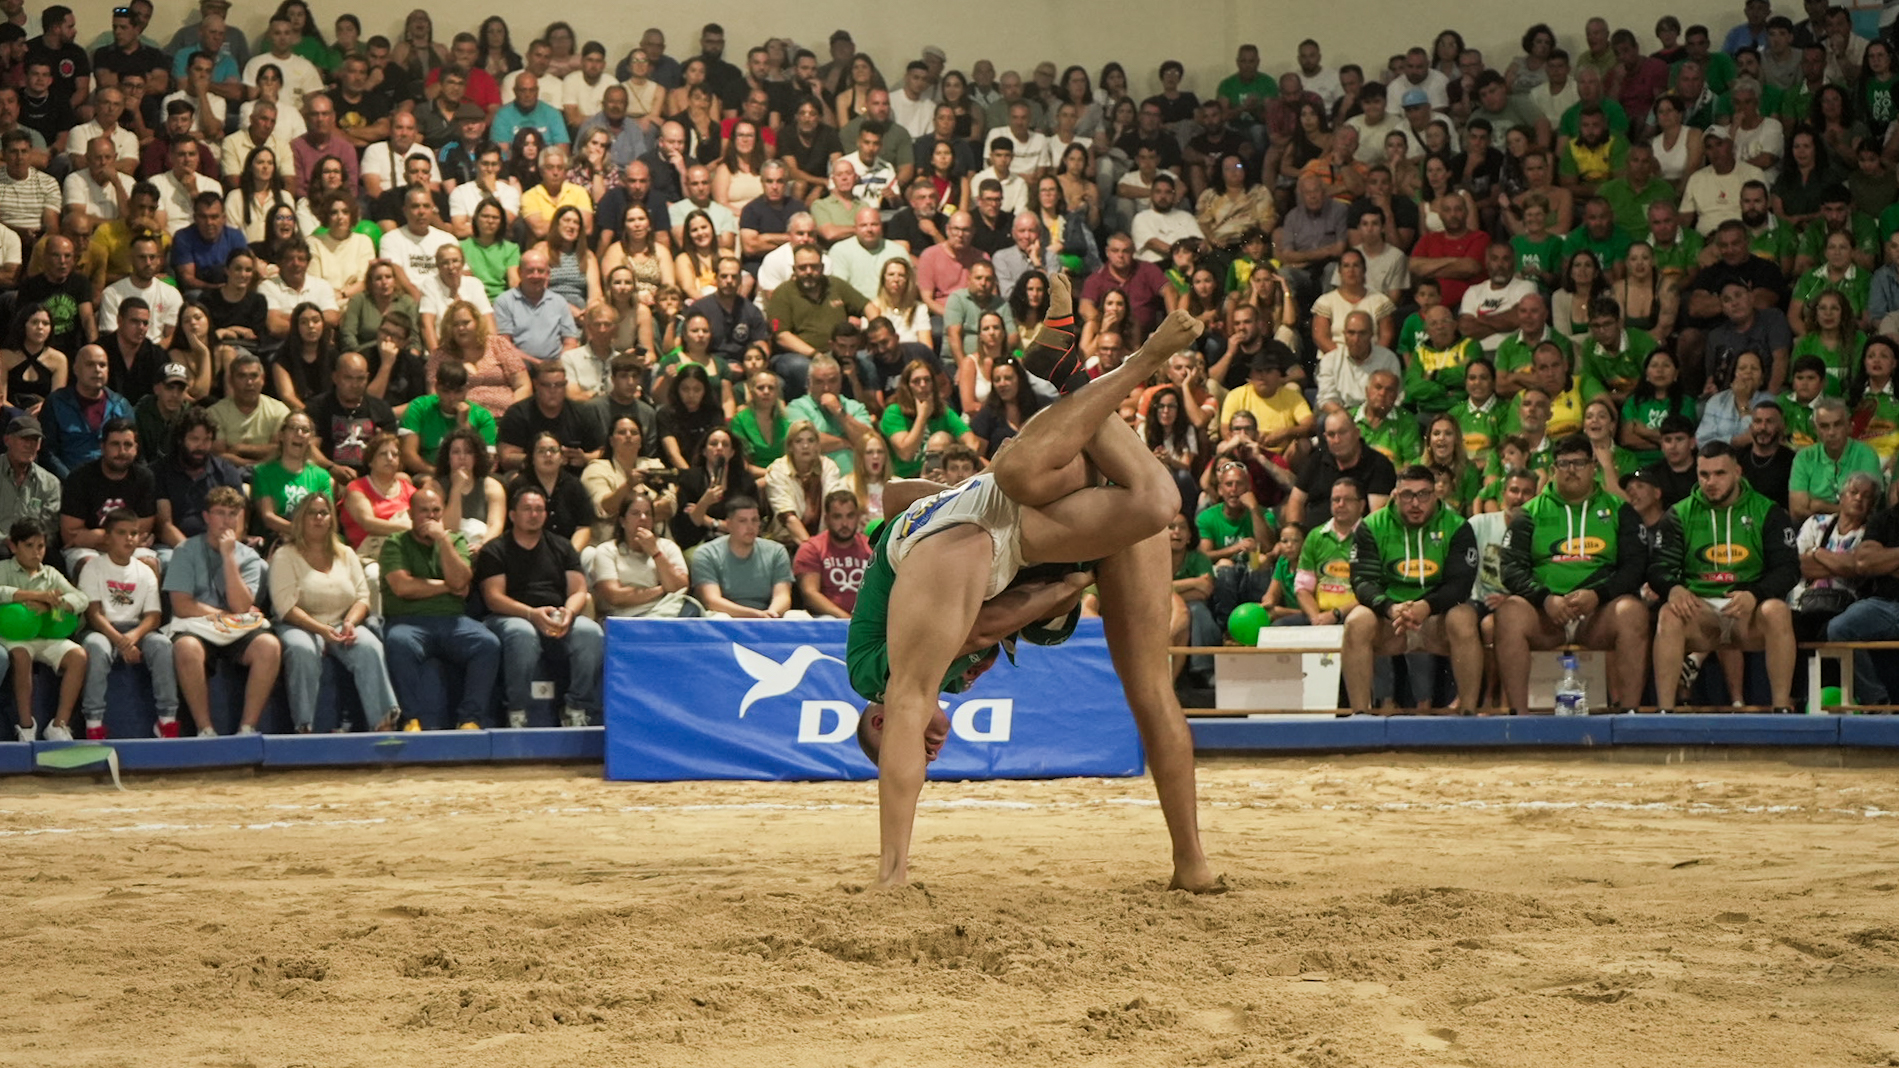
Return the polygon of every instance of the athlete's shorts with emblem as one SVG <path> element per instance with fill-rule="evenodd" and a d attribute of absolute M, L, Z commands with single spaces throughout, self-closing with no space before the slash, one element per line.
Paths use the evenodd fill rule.
<path fill-rule="evenodd" d="M 983 473 L 950 490 L 917 501 L 888 524 L 893 528 L 886 546 L 890 565 L 894 572 L 901 572 L 904 559 L 922 540 L 959 525 L 974 525 L 983 528 L 992 538 L 992 555 L 984 601 L 995 597 L 1006 590 L 1024 564 L 1020 541 L 1020 504 L 1007 496 L 996 485 L 993 475 Z"/>

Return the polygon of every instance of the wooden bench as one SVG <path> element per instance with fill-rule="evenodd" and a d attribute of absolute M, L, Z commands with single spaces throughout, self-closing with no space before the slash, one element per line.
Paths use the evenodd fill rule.
<path fill-rule="evenodd" d="M 1842 704 L 1833 708 L 1862 709 L 1866 707 L 1857 703 L 1854 696 L 1854 653 L 1862 651 L 1899 651 L 1899 641 L 1870 641 L 1866 642 L 1819 642 L 1801 643 L 1798 648 L 1809 655 L 1808 686 L 1808 710 L 1824 712 L 1828 710 L 1822 703 L 1823 680 L 1822 665 L 1828 659 L 1836 660 L 1840 666 Z M 1878 706 L 1882 710 L 1891 706 Z"/>

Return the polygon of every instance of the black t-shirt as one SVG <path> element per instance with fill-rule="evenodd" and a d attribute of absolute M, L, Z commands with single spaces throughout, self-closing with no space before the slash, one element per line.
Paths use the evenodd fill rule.
<path fill-rule="evenodd" d="M 69 100 L 81 79 L 89 79 L 92 69 L 90 60 L 85 50 L 75 43 L 70 42 L 59 48 L 49 48 L 43 35 L 27 41 L 25 60 L 27 64 L 44 61 L 50 65 L 53 76 L 52 94 Z"/>
<path fill-rule="evenodd" d="M 1752 288 L 1766 288 L 1775 292 L 1778 300 L 1786 296 L 1786 280 L 1778 265 L 1761 257 L 1750 255 L 1740 266 L 1731 266 L 1719 260 L 1697 272 L 1688 288 L 1690 294 L 1697 291 L 1718 295 L 1724 285 L 1737 281 Z M 1686 324 L 1702 329 L 1721 321 L 1720 315 L 1706 319 L 1686 318 Z M 1683 314 L 1685 318 L 1687 311 L 1684 300 Z"/>
<path fill-rule="evenodd" d="M 579 555 L 567 538 L 544 531 L 535 548 L 522 548 L 511 531 L 484 544 L 476 555 L 474 563 L 474 582 L 478 588 L 490 577 L 506 575 L 505 593 L 511 598 L 531 607 L 554 607 L 564 605 L 568 594 L 568 572 L 582 571 Z"/>
<path fill-rule="evenodd" d="M 985 406 L 976 411 L 968 421 L 972 432 L 986 443 L 984 454 L 985 458 L 993 458 L 997 450 L 1003 442 L 1015 436 L 1018 430 L 1010 426 L 1006 417 L 997 410 Z"/>
<path fill-rule="evenodd" d="M 106 513 L 117 508 L 129 508 L 142 518 L 156 516 L 156 480 L 146 465 L 134 463 L 124 478 L 113 481 L 104 473 L 101 460 L 93 460 L 74 470 L 64 482 L 60 514 L 80 519 L 90 529 L 102 529 Z"/>
<path fill-rule="evenodd" d="M 184 468 L 177 456 L 168 457 L 157 466 L 154 475 L 158 495 L 171 503 L 171 522 L 188 538 L 205 533 L 205 498 L 211 489 L 225 485 L 243 492 L 245 477 L 236 466 L 220 456 L 208 456 L 205 469 L 195 476 Z"/>
<path fill-rule="evenodd" d="M 1199 106 L 1199 100 L 1194 93 L 1182 90 L 1175 99 L 1170 100 L 1163 95 L 1155 95 L 1142 102 L 1143 107 L 1152 104 L 1161 109 L 1163 125 L 1192 121 Z"/>
<path fill-rule="evenodd" d="M 1182 165 L 1178 139 L 1165 130 L 1160 131 L 1151 139 L 1142 137 L 1137 130 L 1130 130 L 1117 141 L 1115 147 L 1125 153 L 1129 161 L 1135 161 L 1140 147 L 1151 147 L 1157 152 L 1159 165 L 1163 168 L 1173 170 Z"/>
<path fill-rule="evenodd" d="M 358 474 L 366 473 L 368 465 L 365 451 L 370 439 L 379 431 L 396 432 L 398 424 L 392 408 L 384 399 L 366 394 L 361 404 L 353 407 L 343 405 L 332 390 L 324 392 L 309 400 L 306 411 L 315 425 L 319 445 L 331 461 L 353 468 Z"/>
<path fill-rule="evenodd" d="M 1783 445 L 1771 456 L 1764 459 L 1756 455 L 1751 447 L 1738 453 L 1743 473 L 1754 490 L 1784 508 L 1789 508 L 1791 470 L 1796 451 Z"/>
<path fill-rule="evenodd" d="M 347 101 L 340 90 L 333 90 L 330 95 L 336 110 L 337 129 L 344 131 L 372 126 L 389 116 L 393 109 L 393 101 L 383 93 L 375 90 L 366 91 L 361 99 L 355 102 Z"/>
<path fill-rule="evenodd" d="M 1309 528 L 1330 518 L 1330 495 L 1334 484 L 1341 478 L 1349 477 L 1358 482 L 1364 494 L 1390 496 L 1395 490 L 1397 478 L 1393 463 L 1381 453 L 1367 446 L 1361 446 L 1358 462 L 1349 469 L 1341 469 L 1337 460 L 1328 449 L 1320 449 L 1309 459 L 1297 485 L 1306 495 L 1306 505 L 1302 520 Z"/>
<path fill-rule="evenodd" d="M 762 501 L 758 484 L 748 469 L 741 464 L 735 462 L 728 464 L 725 481 L 726 491 L 722 499 L 705 510 L 712 519 L 723 520 L 727 515 L 725 502 L 740 496 Z M 674 542 L 683 550 L 699 544 L 715 534 L 693 521 L 685 506 L 675 512 L 670 528 Z M 702 464 L 681 472 L 677 491 L 679 500 L 691 503 L 699 500 L 711 485 L 709 473 Z"/>
<path fill-rule="evenodd" d="M 161 378 L 164 366 L 169 360 L 168 355 L 149 339 L 142 341 L 128 366 L 121 346 L 116 336 L 102 337 L 101 342 L 109 354 L 108 388 L 134 402 L 155 392 Z"/>
<path fill-rule="evenodd" d="M 790 218 L 806 210 L 804 203 L 796 198 L 788 196 L 777 206 L 761 195 L 749 201 L 741 212 L 739 223 L 741 229 L 752 229 L 763 235 L 774 235 L 788 232 Z"/>
<path fill-rule="evenodd" d="M 912 258 L 920 256 L 924 250 L 937 243 L 936 239 L 922 229 L 921 222 L 912 208 L 906 206 L 895 213 L 885 225 L 885 237 L 890 240 L 903 241 L 908 245 Z M 940 233 L 947 233 L 948 218 L 940 212 L 935 212 L 930 218 Z"/>
<path fill-rule="evenodd" d="M 50 147 L 59 135 L 69 132 L 76 123 L 74 114 L 70 106 L 70 92 L 62 96 L 56 85 L 45 98 L 35 101 L 23 90 L 19 90 L 20 112 L 19 124 L 40 133 Z"/>
<path fill-rule="evenodd" d="M 1656 479 L 1662 490 L 1663 507 L 1670 509 L 1690 495 L 1698 484 L 1697 467 L 1692 461 L 1686 471 L 1676 472 L 1664 459 L 1651 464 L 1643 470 Z"/>
<path fill-rule="evenodd" d="M 688 411 L 676 404 L 667 404 L 657 411 L 657 427 L 660 438 L 672 437 L 676 439 L 681 456 L 688 463 L 695 462 L 700 447 L 710 431 L 724 425 L 723 413 L 718 403 L 710 398 L 702 402 L 696 411 Z"/>
<path fill-rule="evenodd" d="M 498 444 L 512 445 L 531 452 L 533 440 L 543 431 L 551 432 L 565 446 L 591 452 L 604 448 L 605 440 L 597 419 L 591 412 L 571 401 L 564 402 L 559 412 L 551 418 L 542 413 L 534 397 L 511 404 L 504 412 L 496 427 Z M 582 468 L 569 466 L 565 469 L 577 477 Z"/>
<path fill-rule="evenodd" d="M 171 70 L 172 64 L 161 50 L 140 44 L 130 54 L 123 51 L 113 44 L 95 51 L 90 59 L 95 71 L 110 71 L 122 79 L 128 75 L 145 76 L 155 69 Z"/>
<path fill-rule="evenodd" d="M 1474 172 L 1466 179 L 1466 167 L 1470 164 L 1468 152 L 1460 153 L 1452 158 L 1449 165 L 1454 179 L 1464 184 L 1474 196 L 1480 198 L 1486 196 L 1502 182 L 1504 153 L 1493 147 L 1487 147 L 1484 158 L 1478 162 Z"/>
<path fill-rule="evenodd" d="M 199 301 L 204 307 L 214 330 L 235 327 L 245 327 L 253 331 L 254 337 L 250 339 L 233 338 L 228 341 L 243 348 L 254 350 L 268 335 L 268 306 L 263 294 L 252 291 L 233 303 L 226 299 L 221 288 L 207 288 L 200 293 Z"/>
<path fill-rule="evenodd" d="M 629 404 L 623 405 L 616 402 L 609 393 L 596 398 L 587 405 L 592 411 L 600 428 L 602 440 L 609 440 L 611 425 L 623 416 L 632 417 L 640 428 L 642 445 L 640 456 L 660 459 L 657 410 L 644 399 L 637 397 Z"/>
<path fill-rule="evenodd" d="M 842 154 L 843 150 L 836 131 L 828 125 L 821 125 L 813 132 L 811 144 L 805 144 L 794 126 L 787 125 L 779 134 L 778 150 L 781 154 L 791 156 L 801 172 L 821 178 L 828 178 L 830 171 L 830 162 L 833 156 Z"/>
<path fill-rule="evenodd" d="M 1410 197 L 1393 195 L 1390 199 L 1390 203 L 1394 225 L 1401 230 L 1409 230 L 1415 235 L 1419 233 L 1419 210 L 1416 201 Z M 1382 210 L 1380 205 L 1369 199 L 1361 198 L 1351 203 L 1349 219 L 1354 225 L 1365 213 L 1375 210 Z"/>
<path fill-rule="evenodd" d="M 548 512 L 545 530 L 570 541 L 578 531 L 590 528 L 596 517 L 596 512 L 590 495 L 576 477 L 563 470 L 558 476 L 552 490 L 548 491 L 530 471 L 522 471 L 506 487 L 511 500 L 514 489 L 522 485 L 538 485 L 548 496 Z"/>
<path fill-rule="evenodd" d="M 53 332 L 48 344 L 64 353 L 75 354 L 84 343 L 81 305 L 95 300 L 91 281 L 75 270 L 62 282 L 53 282 L 45 274 L 30 276 L 22 283 L 18 292 L 18 307 L 24 308 L 32 304 L 43 305 L 51 319 Z"/>
<path fill-rule="evenodd" d="M 1013 212 L 1000 212 L 994 226 L 990 226 L 979 212 L 972 212 L 972 224 L 971 245 L 992 256 L 1013 245 L 1012 229 L 1013 225 Z"/>
<path fill-rule="evenodd" d="M 423 357 L 412 351 L 402 351 L 396 358 L 396 366 L 391 370 L 382 400 L 392 406 L 405 404 L 429 392 L 426 377 L 426 365 Z M 371 380 L 381 374 L 382 355 L 379 344 L 371 343 L 358 352 L 369 363 Z"/>

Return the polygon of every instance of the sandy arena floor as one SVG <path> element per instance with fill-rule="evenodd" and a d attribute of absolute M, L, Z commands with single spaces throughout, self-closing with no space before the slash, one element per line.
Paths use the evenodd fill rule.
<path fill-rule="evenodd" d="M 873 785 L 615 785 L 594 768 L 140 778 L 124 796 L 84 780 L 0 781 L 0 963 L 0 1061 L 10 1068 L 575 1065 L 812 1066 L 1168 1065 L 1405 1066 L 1850 1066 L 1899 1064 L 1899 768 L 1813 769 L 1766 763 L 1659 766 L 1357 757 L 1202 764 L 1207 844 L 1234 891 L 1205 899 L 1165 891 L 1165 836 L 1145 780 L 930 786 L 913 871 L 924 887 L 888 895 L 862 893 L 876 844 Z"/>

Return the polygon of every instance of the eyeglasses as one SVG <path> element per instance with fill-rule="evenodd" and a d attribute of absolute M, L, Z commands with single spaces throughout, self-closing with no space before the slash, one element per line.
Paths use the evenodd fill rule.
<path fill-rule="evenodd" d="M 1402 503 L 1420 503 L 1428 501 L 1434 498 L 1436 494 L 1435 488 L 1427 490 L 1400 491 L 1395 496 Z"/>
<path fill-rule="evenodd" d="M 1556 462 L 1554 466 L 1559 470 L 1570 471 L 1581 471 L 1590 469 L 1597 466 L 1595 459 L 1564 459 Z"/>

